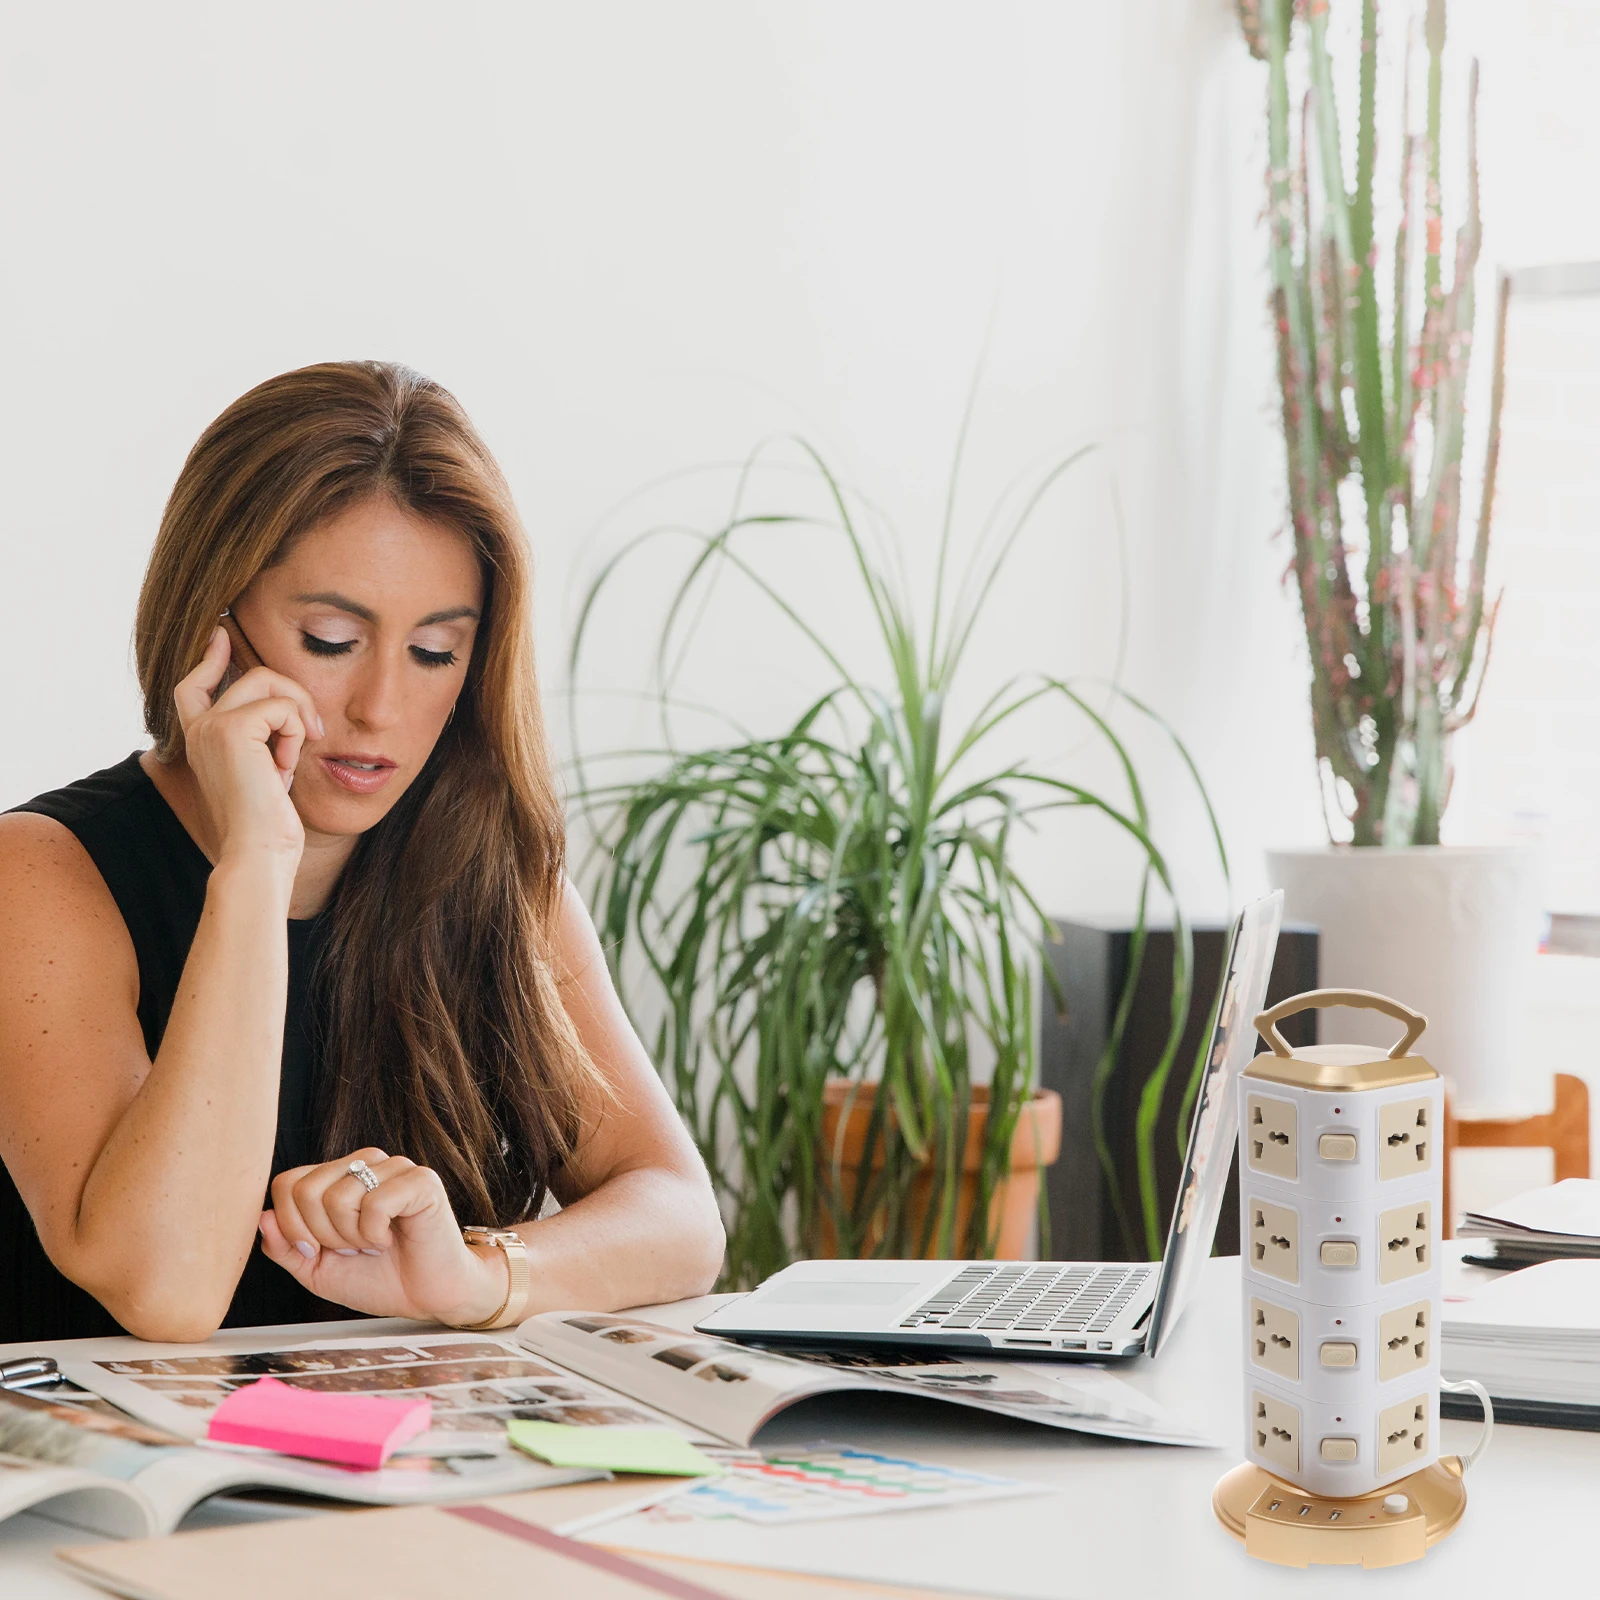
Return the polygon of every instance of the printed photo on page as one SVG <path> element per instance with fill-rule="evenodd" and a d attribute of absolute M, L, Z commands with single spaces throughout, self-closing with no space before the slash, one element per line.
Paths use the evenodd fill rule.
<path fill-rule="evenodd" d="M 203 1439 L 212 1411 L 231 1390 L 267 1374 L 293 1387 L 322 1392 L 428 1396 L 433 1412 L 431 1432 L 401 1448 L 400 1458 L 429 1454 L 449 1458 L 512 1454 L 504 1436 L 508 1420 L 542 1420 L 579 1425 L 633 1427 L 666 1425 L 669 1420 L 595 1383 L 536 1359 L 512 1340 L 440 1335 L 413 1339 L 336 1340 L 277 1349 L 199 1353 L 177 1345 L 142 1355 L 63 1363 L 69 1377 L 132 1414 L 189 1439 Z"/>

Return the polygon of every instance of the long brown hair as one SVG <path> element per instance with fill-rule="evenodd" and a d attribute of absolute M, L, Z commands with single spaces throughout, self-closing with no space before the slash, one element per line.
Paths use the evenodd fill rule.
<path fill-rule="evenodd" d="M 172 696 L 177 682 L 197 665 L 222 611 L 301 533 L 358 501 L 378 494 L 469 539 L 484 571 L 485 613 L 456 710 L 421 773 L 388 814 L 360 838 L 333 897 L 313 991 L 322 1056 L 321 1147 L 326 1160 L 371 1143 L 437 1169 L 461 1221 L 511 1223 L 534 1214 L 577 1138 L 584 1095 L 599 1081 L 558 997 L 550 952 L 565 885 L 563 812 L 551 775 L 531 648 L 529 551 L 503 475 L 456 400 L 438 384 L 403 367 L 374 361 L 315 365 L 267 380 L 230 406 L 194 445 L 169 498 L 139 600 L 135 643 L 147 725 L 161 760 L 174 760 L 184 744 Z"/>

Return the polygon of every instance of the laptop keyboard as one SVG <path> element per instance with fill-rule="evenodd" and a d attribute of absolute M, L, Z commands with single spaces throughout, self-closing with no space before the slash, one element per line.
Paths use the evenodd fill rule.
<path fill-rule="evenodd" d="M 986 1263 L 970 1265 L 902 1321 L 902 1328 L 968 1329 L 1091 1334 L 1106 1331 L 1157 1269 L 1154 1264 L 1127 1266 Z"/>

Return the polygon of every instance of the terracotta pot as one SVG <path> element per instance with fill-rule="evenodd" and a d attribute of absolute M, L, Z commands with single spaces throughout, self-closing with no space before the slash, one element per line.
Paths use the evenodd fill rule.
<path fill-rule="evenodd" d="M 996 1185 L 990 1201 L 990 1229 L 998 1228 L 996 1259 L 1019 1259 L 1030 1240 L 1031 1227 L 1038 1214 L 1040 1173 L 1059 1156 L 1062 1119 L 1061 1097 L 1052 1090 L 1037 1091 L 1018 1119 L 1011 1145 L 1009 1174 Z M 855 1172 L 861 1160 L 877 1091 L 872 1087 L 835 1079 L 824 1086 L 823 1119 L 824 1187 L 831 1182 L 832 1155 L 839 1137 L 841 1117 L 845 1119 L 840 1160 L 844 1198 L 847 1204 L 855 1190 Z M 988 1088 L 981 1085 L 973 1088 L 956 1207 L 954 1239 L 962 1240 L 976 1200 L 977 1177 L 988 1114 Z M 914 1179 L 909 1201 L 913 1236 L 920 1232 L 932 1189 L 932 1173 Z M 825 1257 L 838 1255 L 831 1215 L 820 1207 L 813 1254 Z M 881 1230 L 867 1242 L 881 1237 Z"/>

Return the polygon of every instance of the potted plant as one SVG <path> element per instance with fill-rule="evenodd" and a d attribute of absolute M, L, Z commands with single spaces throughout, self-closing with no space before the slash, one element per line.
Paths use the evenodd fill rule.
<path fill-rule="evenodd" d="M 1406 38 L 1401 119 L 1386 180 L 1397 186 L 1393 237 L 1378 239 L 1380 164 L 1377 109 L 1380 59 L 1377 0 L 1362 0 L 1353 170 L 1348 178 L 1326 3 L 1238 0 L 1248 48 L 1267 65 L 1269 259 L 1295 578 L 1309 647 L 1312 727 L 1330 839 L 1347 833 L 1349 844 L 1321 850 L 1269 852 L 1269 872 L 1286 894 L 1286 915 L 1320 925 L 1323 983 L 1400 993 L 1431 1016 L 1430 1039 L 1464 1109 L 1503 1114 L 1519 1105 L 1512 1034 L 1517 977 L 1535 945 L 1531 866 L 1525 851 L 1439 847 L 1452 782 L 1451 739 L 1474 715 L 1489 659 L 1497 602 L 1487 601 L 1485 581 L 1498 452 L 1508 280 L 1501 277 L 1481 498 L 1463 539 L 1462 466 L 1481 230 L 1476 159 L 1476 62 L 1467 83 L 1465 203 L 1450 262 L 1444 262 L 1441 124 L 1445 0 L 1427 0 L 1425 107 L 1420 129 L 1411 124 L 1412 36 Z M 1329 1035 L 1372 1044 L 1374 1023 L 1353 1012 L 1328 1019 Z"/>
<path fill-rule="evenodd" d="M 1060 1100 L 1036 1091 L 1038 947 L 1049 925 L 1012 863 L 1014 833 L 1064 811 L 1090 811 L 1136 844 L 1149 885 L 1173 892 L 1132 758 L 1111 724 L 1110 707 L 1152 715 L 1114 687 L 1090 691 L 1044 676 L 972 688 L 961 675 L 974 627 L 1037 503 L 1085 451 L 1055 462 L 1027 487 L 1021 510 L 1000 519 L 992 556 L 974 558 L 955 581 L 949 515 L 939 540 L 930 625 L 922 626 L 906 588 L 868 549 L 853 502 L 816 452 L 799 446 L 821 504 L 816 512 L 734 510 L 720 529 L 692 535 L 693 560 L 665 604 L 657 661 L 675 660 L 717 572 L 736 574 L 814 649 L 827 678 L 811 704 L 782 730 L 684 750 L 669 741 L 641 776 L 592 782 L 582 762 L 576 802 L 598 839 L 591 902 L 623 997 L 653 1043 L 658 1066 L 709 1167 L 729 1224 L 725 1285 L 751 1286 L 798 1255 L 1019 1255 L 1038 1202 L 1038 1167 L 1055 1158 Z M 861 677 L 759 569 L 759 541 L 804 539 L 840 560 L 840 579 L 858 582 L 875 621 L 882 676 Z M 1023 708 L 1043 703 L 1080 718 L 1115 755 L 1126 793 L 1109 799 L 1069 776 L 985 754 Z M 569 661 L 575 691 L 599 600 L 655 530 L 639 535 L 601 570 L 585 598 Z M 1174 1039 L 1152 1091 L 1158 1107 L 1189 1001 L 1189 940 L 1176 906 Z M 958 719 L 949 710 L 960 679 L 974 712 Z M 741 496 L 756 474 L 760 451 L 741 478 Z"/>

